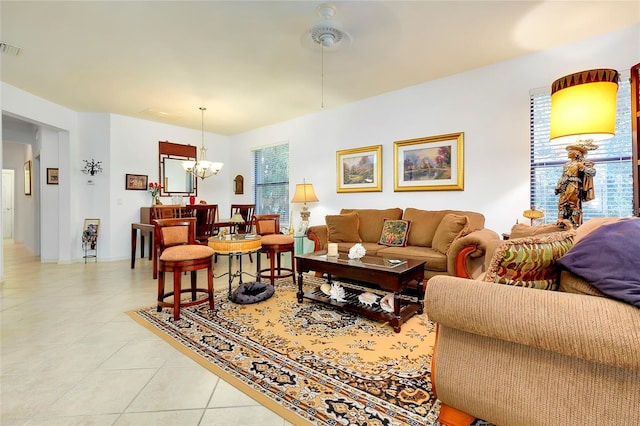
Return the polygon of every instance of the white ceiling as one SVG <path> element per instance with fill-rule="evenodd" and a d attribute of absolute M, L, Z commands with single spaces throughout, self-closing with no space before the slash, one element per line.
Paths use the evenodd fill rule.
<path fill-rule="evenodd" d="M 322 94 L 321 49 L 306 36 L 310 27 L 320 19 L 316 11 L 320 1 L 1 1 L 1 41 L 23 48 L 19 56 L 2 53 L 1 81 L 80 112 L 108 112 L 198 129 L 202 126 L 199 106 L 206 106 L 205 130 L 219 134 L 230 135 L 311 113 L 330 108 L 384 93 L 628 26 L 640 22 L 640 1 L 334 1 L 336 18 L 351 37 L 350 43 L 324 53 L 324 98 Z M 499 79 L 516 76 L 495 76 Z"/>

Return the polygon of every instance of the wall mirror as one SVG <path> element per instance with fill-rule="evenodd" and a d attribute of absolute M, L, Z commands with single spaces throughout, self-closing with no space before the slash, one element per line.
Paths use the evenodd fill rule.
<path fill-rule="evenodd" d="M 159 141 L 159 174 L 162 185 L 161 196 L 197 196 L 197 181 L 195 176 L 185 170 L 183 166 L 183 161 L 188 160 L 197 160 L 197 150 L 195 146 L 178 144 L 165 141 Z"/>

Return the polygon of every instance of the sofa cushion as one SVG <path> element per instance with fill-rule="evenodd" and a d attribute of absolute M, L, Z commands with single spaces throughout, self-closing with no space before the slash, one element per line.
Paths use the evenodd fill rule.
<path fill-rule="evenodd" d="M 555 232 L 567 231 L 572 229 L 570 222 L 565 220 L 562 220 L 555 223 L 535 226 L 520 223 L 514 225 L 511 229 L 509 237 L 512 239 L 545 234 Z"/>
<path fill-rule="evenodd" d="M 453 241 L 458 237 L 464 234 L 467 228 L 468 222 L 468 217 L 449 213 L 444 216 L 437 228 L 432 241 L 432 247 L 442 253 L 446 254 Z"/>
<path fill-rule="evenodd" d="M 387 246 L 382 245 L 375 243 L 362 242 L 358 244 L 360 244 L 365 248 L 367 256 L 373 256 L 377 255 L 378 251 L 382 249 L 387 248 Z M 339 242 L 338 245 L 338 253 L 348 253 L 351 248 L 357 243 L 354 242 Z"/>
<path fill-rule="evenodd" d="M 409 233 L 411 222 L 406 220 L 399 220 L 385 219 L 381 235 L 378 244 L 389 246 L 397 246 L 402 247 L 407 245 L 407 237 Z"/>
<path fill-rule="evenodd" d="M 483 281 L 533 288 L 553 290 L 557 289 L 559 274 L 560 270 L 557 266 L 558 260 L 567 253 L 572 246 L 575 231 L 566 231 L 508 240 L 503 242 L 494 253 Z"/>
<path fill-rule="evenodd" d="M 566 270 L 561 270 L 560 276 L 558 290 L 562 292 L 594 296 L 603 297 L 607 298 L 608 296 L 604 294 L 581 277 L 579 277 Z M 574 240 L 574 246 L 575 244 L 575 238 Z"/>
<path fill-rule="evenodd" d="M 378 250 L 377 255 L 381 257 L 392 259 L 398 259 L 396 258 L 423 260 L 426 261 L 425 270 L 444 272 L 446 273 L 447 269 L 447 256 L 430 247 L 416 246 L 407 246 L 405 247 L 385 247 Z"/>
<path fill-rule="evenodd" d="M 434 235 L 439 224 L 446 213 L 443 211 L 430 211 L 411 208 L 406 208 L 402 219 L 411 221 L 412 225 L 408 239 L 408 245 L 417 246 L 432 247 L 432 243 Z"/>
<path fill-rule="evenodd" d="M 585 280 L 603 293 L 618 300 L 640 307 L 640 279 L 638 253 L 640 253 L 640 219 L 629 219 L 601 226 L 584 236 L 559 262 L 562 267 Z"/>
<path fill-rule="evenodd" d="M 362 242 L 369 242 L 376 243 L 379 241 L 385 219 L 401 219 L 403 211 L 399 208 L 390 208 L 388 209 L 342 209 L 340 214 L 353 213 L 357 213 L 359 218 L 359 235 Z"/>
<path fill-rule="evenodd" d="M 328 215 L 325 217 L 328 233 L 328 241 L 337 243 L 342 242 L 349 242 L 354 243 L 361 242 L 359 231 L 359 217 L 357 213 L 347 213 L 349 214 L 332 215 Z"/>

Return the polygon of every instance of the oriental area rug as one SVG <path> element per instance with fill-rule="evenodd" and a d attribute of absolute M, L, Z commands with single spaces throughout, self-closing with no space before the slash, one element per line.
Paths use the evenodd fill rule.
<path fill-rule="evenodd" d="M 171 308 L 158 313 L 155 306 L 128 312 L 131 317 L 241 391 L 294 424 L 337 425 L 434 425 L 439 411 L 439 401 L 431 395 L 430 365 L 435 337 L 435 325 L 424 315 L 416 315 L 403 324 L 400 333 L 395 333 L 389 324 L 374 321 L 312 301 L 297 302 L 297 288 L 289 278 L 276 281 L 274 296 L 259 303 L 242 305 L 228 301 L 227 290 L 218 290 L 215 295 L 215 309 L 209 312 L 207 304 L 181 309 L 181 318 L 174 322 Z M 305 276 L 306 291 L 321 285 L 325 281 L 311 276 Z"/>

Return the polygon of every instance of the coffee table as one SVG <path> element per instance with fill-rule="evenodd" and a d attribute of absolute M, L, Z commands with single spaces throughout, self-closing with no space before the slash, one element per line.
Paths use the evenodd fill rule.
<path fill-rule="evenodd" d="M 350 260 L 346 254 L 341 254 L 337 257 L 328 257 L 325 250 L 296 256 L 298 275 L 298 286 L 297 299 L 300 304 L 305 299 L 332 305 L 344 310 L 356 313 L 380 321 L 387 321 L 392 325 L 395 332 L 400 332 L 402 324 L 415 313 L 423 314 L 424 283 L 424 261 L 409 259 L 387 259 L 371 256 L 366 256 L 359 260 Z M 331 284 L 334 277 L 339 278 L 345 290 L 345 302 L 340 302 L 330 298 L 318 287 L 312 291 L 303 292 L 303 272 L 313 271 L 327 275 L 327 283 Z M 365 289 L 382 290 L 393 293 L 393 312 L 386 312 L 378 306 L 367 306 L 359 302 L 358 296 L 367 290 Z M 415 284 L 416 291 L 406 291 L 411 284 Z"/>

